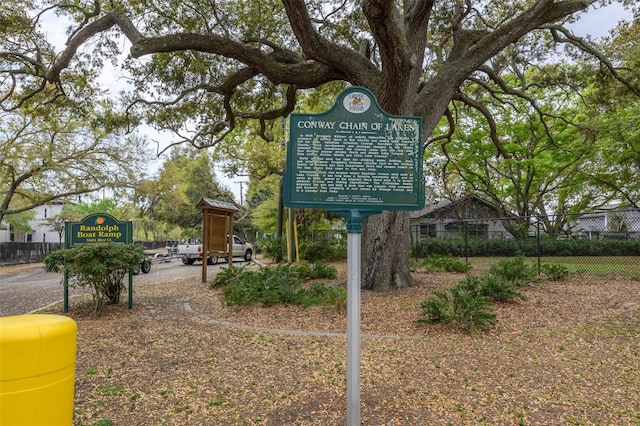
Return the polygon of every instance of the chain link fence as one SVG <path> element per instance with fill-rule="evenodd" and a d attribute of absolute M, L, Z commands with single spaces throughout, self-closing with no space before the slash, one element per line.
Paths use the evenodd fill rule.
<path fill-rule="evenodd" d="M 540 217 L 477 217 L 473 218 L 455 217 L 422 218 L 418 223 L 412 223 L 411 234 L 413 253 L 418 259 L 433 255 L 444 255 L 462 258 L 476 269 L 483 270 L 501 258 L 522 255 L 530 262 L 540 265 L 547 263 L 562 264 L 574 273 L 612 277 L 619 276 L 640 280 L 640 211 L 634 209 L 622 210 L 617 209 L 576 215 L 560 215 Z"/>

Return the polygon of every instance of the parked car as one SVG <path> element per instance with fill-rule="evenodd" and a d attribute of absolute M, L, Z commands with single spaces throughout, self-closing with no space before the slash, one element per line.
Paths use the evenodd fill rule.
<path fill-rule="evenodd" d="M 202 261 L 203 259 L 202 251 L 203 251 L 202 243 L 195 243 L 191 244 L 179 244 L 177 248 L 177 255 L 182 258 L 182 262 L 186 265 L 191 265 L 197 261 Z M 250 244 L 244 241 L 238 236 L 234 235 L 233 238 L 233 244 L 232 257 L 242 257 L 246 261 L 251 261 L 253 256 L 253 246 Z M 218 263 L 219 257 L 211 256 L 206 260 L 210 265 Z"/>

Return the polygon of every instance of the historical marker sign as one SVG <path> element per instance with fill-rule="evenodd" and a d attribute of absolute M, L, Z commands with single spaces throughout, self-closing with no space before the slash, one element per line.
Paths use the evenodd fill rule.
<path fill-rule="evenodd" d="M 290 121 L 290 137 L 287 154 L 287 169 L 285 177 L 284 202 L 288 207 L 321 208 L 333 211 L 358 209 L 371 210 L 418 210 L 424 206 L 424 180 L 422 170 L 422 154 L 421 117 L 393 116 L 381 110 L 371 92 L 367 88 L 353 87 L 344 91 L 330 110 L 323 114 L 292 114 Z"/>
<path fill-rule="evenodd" d="M 362 218 L 386 210 L 420 210 L 424 205 L 424 182 L 422 166 L 421 118 L 415 117 L 391 116 L 380 109 L 371 91 L 361 87 L 354 87 L 344 91 L 330 110 L 323 114 L 292 114 L 290 121 L 290 137 L 287 154 L 287 168 L 284 181 L 284 204 L 289 207 L 322 208 L 342 215 L 347 221 L 347 269 L 347 422 L 348 426 L 360 424 L 360 256 Z"/>

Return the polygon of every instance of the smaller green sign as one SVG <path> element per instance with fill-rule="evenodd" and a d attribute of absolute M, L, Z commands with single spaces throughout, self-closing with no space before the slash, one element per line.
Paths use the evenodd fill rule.
<path fill-rule="evenodd" d="M 128 244 L 132 243 L 132 221 L 121 222 L 116 220 L 113 216 L 106 214 L 94 214 L 85 217 L 81 222 L 65 222 L 65 246 L 68 248 L 80 244 L 110 242 Z"/>

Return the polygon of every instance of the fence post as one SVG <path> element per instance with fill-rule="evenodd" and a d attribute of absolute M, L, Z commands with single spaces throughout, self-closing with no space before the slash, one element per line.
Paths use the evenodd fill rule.
<path fill-rule="evenodd" d="M 469 223 L 465 221 L 464 223 L 465 239 L 465 250 L 464 248 L 465 254 L 465 261 L 468 266 L 468 224 Z"/>
<path fill-rule="evenodd" d="M 538 272 L 539 277 L 541 273 L 541 250 L 540 229 L 540 221 L 538 217 L 537 219 L 536 235 L 537 241 L 537 252 Z"/>
<path fill-rule="evenodd" d="M 413 231 L 419 229 L 419 225 L 414 225 L 413 228 L 410 224 L 410 242 L 413 252 L 415 261 L 417 262 L 418 260 L 418 238 L 417 231 Z M 414 232 L 416 233 L 415 238 L 414 237 Z"/>

